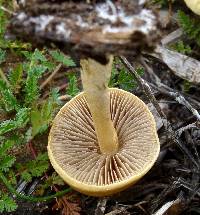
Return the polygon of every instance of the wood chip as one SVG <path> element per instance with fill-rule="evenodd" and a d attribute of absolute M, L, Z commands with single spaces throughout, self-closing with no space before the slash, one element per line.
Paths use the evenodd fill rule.
<path fill-rule="evenodd" d="M 172 71 L 173 73 L 179 77 L 188 81 L 195 84 L 199 84 L 200 82 L 200 63 L 199 61 L 195 59 L 179 53 L 174 51 L 172 51 L 162 46 L 157 46 L 157 47 L 154 53 L 150 54 L 151 55 L 159 59 L 165 63 Z"/>

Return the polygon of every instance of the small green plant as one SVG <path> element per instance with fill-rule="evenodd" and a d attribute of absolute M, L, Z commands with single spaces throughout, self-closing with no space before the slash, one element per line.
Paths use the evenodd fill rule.
<path fill-rule="evenodd" d="M 132 75 L 128 72 L 126 68 L 117 57 L 114 62 L 112 70 L 111 79 L 109 85 L 111 87 L 118 87 L 127 91 L 132 91 L 137 85 L 136 81 L 135 80 Z M 144 71 L 142 68 L 138 68 L 137 71 L 138 74 L 141 75 L 145 72 Z"/>
<path fill-rule="evenodd" d="M 9 140 L 4 140 L 0 145 L 0 172 L 4 172 L 5 173 L 9 172 L 10 167 L 11 168 L 15 161 L 16 160 L 14 156 L 8 154 L 9 150 L 13 147 L 14 143 L 13 141 Z M 9 196 L 7 192 L 0 191 L 0 212 L 6 211 L 9 212 L 14 211 L 17 207 L 17 206 L 14 200 L 10 197 Z"/>
<path fill-rule="evenodd" d="M 0 213 L 5 212 L 3 211 L 11 212 L 16 210 L 17 209 L 17 205 L 15 201 L 10 197 L 9 197 L 7 193 L 2 193 L 4 192 L 0 191 Z"/>
<path fill-rule="evenodd" d="M 24 164 L 18 164 L 17 166 L 18 172 L 22 173 L 21 174 L 21 178 L 28 182 L 32 181 L 32 178 L 35 177 L 39 177 L 41 176 L 46 172 L 49 167 L 48 157 L 47 153 L 42 153 L 44 154 L 39 154 L 36 158 L 36 159 L 30 161 Z"/>
<path fill-rule="evenodd" d="M 6 24 L 7 20 L 6 16 L 3 10 L 0 9 L 0 47 L 2 47 L 5 41 L 4 36 L 6 28 Z M 4 1 L 0 0 L 0 6 L 2 6 L 3 2 Z"/>
<path fill-rule="evenodd" d="M 184 32 L 188 37 L 190 39 L 195 41 L 198 46 L 200 46 L 200 24 L 199 19 L 192 18 L 184 13 L 183 11 L 179 10 L 178 13 L 178 17 L 179 23 L 182 28 Z"/>
<path fill-rule="evenodd" d="M 34 202 L 50 200 L 63 195 L 71 190 L 70 188 L 60 191 L 55 194 L 48 196 L 42 196 L 37 197 L 27 196 L 16 192 L 15 187 L 19 178 L 30 182 L 33 177 L 40 177 L 48 170 L 49 164 L 47 153 L 40 152 L 35 159 L 20 163 L 13 154 L 13 149 L 19 151 L 24 145 L 33 141 L 35 137 L 45 133 L 50 125 L 55 114 L 61 103 L 59 99 L 59 90 L 56 88 L 46 90 L 47 95 L 43 99 L 44 93 L 40 88 L 40 82 L 44 79 L 44 75 L 49 75 L 57 66 L 60 63 L 69 68 L 76 65 L 73 60 L 59 51 L 55 50 L 51 51 L 46 49 L 41 50 L 35 49 L 33 52 L 30 44 L 21 42 L 16 40 L 8 40 L 4 37 L 6 29 L 7 21 L 9 14 L 0 8 L 0 185 L 1 189 L 0 194 L 0 213 L 16 211 L 17 205 L 13 196 L 19 199 Z M 53 174 L 44 184 L 43 190 L 56 183 L 61 185 L 63 183 L 61 179 Z M 76 79 L 73 77 L 69 77 L 70 87 L 73 95 L 75 93 Z M 0 0 L 0 5 L 12 10 L 12 1 Z M 8 64 L 8 58 L 15 58 L 19 60 L 13 67 Z"/>
<path fill-rule="evenodd" d="M 76 75 L 72 73 L 70 73 L 67 75 L 68 77 L 69 82 L 68 80 L 67 94 L 71 96 L 72 97 L 76 96 L 80 91 L 78 87 L 78 83 Z"/>
<path fill-rule="evenodd" d="M 192 85 L 189 81 L 185 80 L 184 79 L 183 85 L 183 89 L 185 93 L 188 93 L 190 90 L 192 86 Z"/>
<path fill-rule="evenodd" d="M 41 193 L 45 193 L 44 192 L 47 188 L 52 186 L 57 185 L 61 186 L 65 184 L 61 177 L 55 172 L 54 171 L 52 175 L 48 177 L 49 178 L 45 180 L 44 183 L 39 186 L 37 192 Z"/>
<path fill-rule="evenodd" d="M 73 60 L 71 58 L 67 57 L 62 53 L 56 50 L 52 51 L 50 51 L 51 56 L 58 62 L 59 62 L 66 66 L 75 66 L 75 64 Z"/>
<path fill-rule="evenodd" d="M 191 47 L 187 44 L 187 45 L 183 43 L 185 42 L 181 41 L 178 41 L 178 42 L 170 46 L 170 47 L 180 53 L 188 55 L 192 53 L 192 51 Z"/>
<path fill-rule="evenodd" d="M 8 190 L 20 198 L 33 201 L 42 201 L 46 199 L 46 197 L 34 198 L 36 197 L 29 197 L 18 194 L 12 186 L 12 184 L 16 183 L 16 173 L 20 175 L 21 178 L 29 182 L 31 181 L 33 177 L 40 177 L 47 171 L 49 164 L 47 153 L 39 154 L 35 159 L 22 164 L 16 162 L 15 158 L 11 152 L 12 147 L 19 148 L 33 140 L 37 135 L 42 134 L 46 131 L 51 123 L 57 109 L 61 104 L 59 97 L 59 91 L 55 88 L 50 90 L 46 99 L 41 99 L 42 92 L 40 89 L 40 80 L 46 72 L 51 73 L 59 62 L 64 62 L 67 67 L 70 67 L 75 65 L 71 59 L 60 52 L 54 50 L 54 57 L 50 56 L 47 51 L 35 49 L 33 52 L 26 51 L 22 51 L 18 53 L 24 59 L 12 69 L 9 70 L 8 74 L 4 74 L 4 70 L 0 70 L 0 114 L 4 114 L 6 119 L 0 122 L 0 178 Z M 0 193 L 0 212 L 6 211 L 9 212 L 15 210 L 17 206 L 13 198 L 9 196 L 5 190 Z M 69 79 L 69 83 L 71 94 L 74 94 L 77 89 L 75 77 L 71 76 Z M 0 49 L 0 64 L 6 62 L 6 49 Z M 51 59 L 50 63 L 47 59 Z M 52 196 L 58 196 L 56 194 Z M 51 197 L 47 197 L 48 200 Z"/>

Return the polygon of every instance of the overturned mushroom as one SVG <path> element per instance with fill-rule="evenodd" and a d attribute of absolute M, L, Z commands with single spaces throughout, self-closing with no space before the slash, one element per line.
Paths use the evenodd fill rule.
<path fill-rule="evenodd" d="M 128 187 L 136 182 L 150 170 L 156 160 L 159 152 L 159 144 L 154 119 L 147 107 L 141 100 L 132 94 L 122 90 L 114 88 L 109 89 L 107 85 L 109 78 L 111 68 L 111 60 L 107 66 L 103 66 L 92 59 L 86 62 L 82 61 L 82 77 L 84 92 L 75 97 L 63 107 L 55 118 L 49 137 L 48 151 L 50 160 L 54 168 L 63 179 L 71 186 L 75 189 L 85 194 L 95 196 L 103 196 L 112 194 L 120 191 Z"/>
<path fill-rule="evenodd" d="M 108 89 L 108 83 L 110 78 L 113 59 L 112 54 L 137 55 L 143 49 L 152 49 L 158 39 L 157 22 L 156 16 L 148 9 L 144 9 L 141 4 L 145 1 L 120 1 L 115 4 L 108 0 L 104 3 L 97 4 L 75 3 L 67 1 L 49 1 L 47 5 L 44 0 L 31 0 L 23 3 L 23 10 L 18 13 L 10 24 L 11 29 L 17 35 L 33 35 L 37 42 L 52 41 L 56 44 L 67 44 L 74 51 L 78 51 L 81 58 L 80 64 L 82 69 L 81 74 L 84 92 L 75 97 L 62 108 L 54 120 L 49 136 L 48 147 L 48 152 L 51 163 L 60 176 L 73 188 L 85 194 L 96 196 L 104 196 L 123 190 L 141 178 L 153 165 L 159 153 L 159 144 L 154 119 L 147 107 L 140 99 L 130 93 L 114 88 Z"/>

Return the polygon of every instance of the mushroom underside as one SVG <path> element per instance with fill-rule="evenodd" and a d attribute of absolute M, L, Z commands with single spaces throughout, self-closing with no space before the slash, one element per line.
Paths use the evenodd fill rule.
<path fill-rule="evenodd" d="M 156 132 L 155 123 L 152 115 L 145 104 L 138 98 L 132 94 L 119 89 L 111 88 L 110 90 L 110 107 L 111 117 L 119 139 L 119 149 L 117 153 L 112 155 L 101 154 L 98 144 L 90 111 L 89 110 L 84 92 L 75 97 L 62 108 L 56 117 L 50 133 L 49 148 L 52 154 L 54 162 L 54 168 L 59 172 L 59 171 L 56 167 L 57 165 L 71 178 L 80 183 L 89 185 L 98 186 L 112 185 L 130 179 L 134 181 L 133 178 L 136 176 L 140 178 L 151 168 L 157 157 L 159 152 L 159 143 Z M 63 178 L 68 184 L 67 179 Z"/>

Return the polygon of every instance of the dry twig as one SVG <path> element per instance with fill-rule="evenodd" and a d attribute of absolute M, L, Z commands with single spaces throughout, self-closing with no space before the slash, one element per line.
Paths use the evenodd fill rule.
<path fill-rule="evenodd" d="M 52 80 L 54 76 L 58 73 L 62 66 L 61 62 L 59 65 L 58 63 L 58 67 L 57 65 L 55 69 L 48 78 L 41 84 L 40 89 L 42 89 Z"/>

